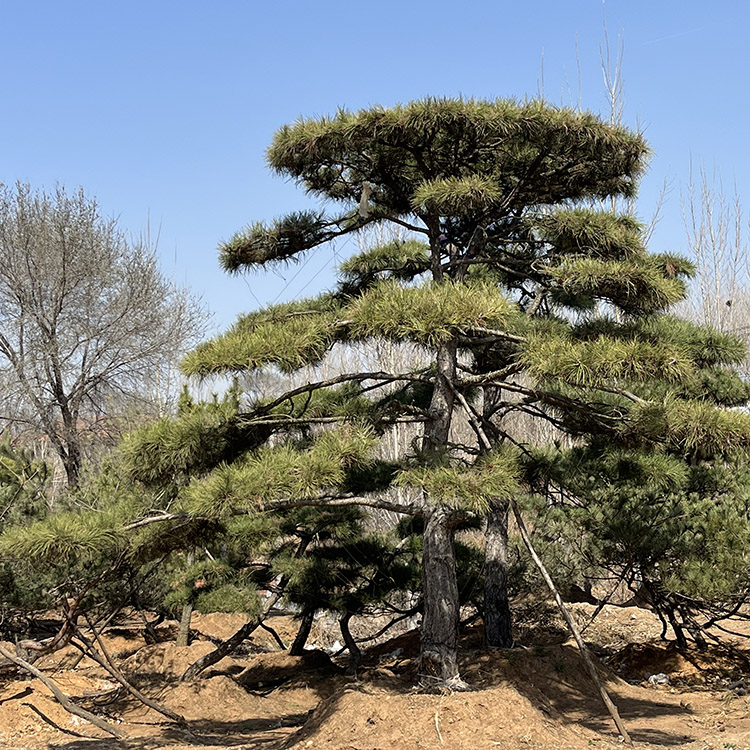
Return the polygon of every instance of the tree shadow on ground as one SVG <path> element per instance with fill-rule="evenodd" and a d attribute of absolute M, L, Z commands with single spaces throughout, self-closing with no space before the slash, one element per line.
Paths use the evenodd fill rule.
<path fill-rule="evenodd" d="M 473 687 L 481 689 L 504 683 L 509 684 L 533 704 L 562 723 L 582 726 L 599 734 L 617 736 L 617 732 L 594 683 L 586 670 L 579 651 L 572 644 L 566 643 L 492 652 L 482 651 L 470 655 L 463 675 Z M 596 668 L 600 679 L 610 694 L 633 741 L 664 746 L 680 746 L 697 738 L 684 732 L 685 721 L 693 712 L 680 703 L 679 695 L 668 695 L 653 689 L 631 685 L 620 679 L 599 662 Z"/>
<path fill-rule="evenodd" d="M 252 719 L 232 722 L 194 721 L 189 724 L 189 732 L 175 726 L 162 726 L 158 732 L 146 737 L 134 737 L 117 740 L 113 738 L 85 738 L 48 743 L 48 750 L 159 750 L 175 745 L 182 746 L 211 746 L 231 748 L 240 747 L 244 750 L 269 750 L 279 747 L 289 734 L 289 727 L 299 727 L 308 719 L 308 712 L 296 714 L 289 714 L 281 718 L 281 725 L 268 719 Z"/>

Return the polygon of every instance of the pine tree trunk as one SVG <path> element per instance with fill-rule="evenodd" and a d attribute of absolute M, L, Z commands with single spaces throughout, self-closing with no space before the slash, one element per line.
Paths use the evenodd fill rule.
<path fill-rule="evenodd" d="M 290 649 L 290 655 L 296 656 L 300 656 L 304 654 L 306 645 L 311 629 L 313 623 L 314 615 L 314 611 L 308 611 L 303 614 L 300 626 L 294 641 Z"/>
<path fill-rule="evenodd" d="M 192 603 L 188 603 L 183 606 L 181 616 L 178 633 L 175 645 L 179 647 L 184 647 L 189 646 L 190 630 L 193 607 Z"/>
<path fill-rule="evenodd" d="M 422 564 L 422 581 L 424 606 L 421 637 L 420 672 L 422 683 L 433 685 L 437 682 L 450 682 L 455 686 L 461 685 L 458 664 L 458 627 L 460 611 L 454 543 L 453 514 L 447 508 L 434 505 L 428 496 L 425 500 L 424 520 L 425 524 Z M 440 344 L 436 357 L 437 375 L 428 412 L 431 420 L 425 426 L 424 449 L 429 463 L 440 465 L 446 452 L 454 408 L 454 392 L 452 386 L 456 372 L 457 346 L 455 340 Z"/>
<path fill-rule="evenodd" d="M 339 619 L 340 630 L 345 644 L 349 652 L 349 662 L 347 670 L 347 674 L 356 674 L 362 659 L 362 653 L 353 637 L 349 628 L 349 622 L 353 613 L 347 613 Z"/>
<path fill-rule="evenodd" d="M 688 649 L 688 643 L 681 623 L 677 619 L 674 606 L 671 603 L 666 606 L 666 611 L 667 617 L 673 629 L 678 648 L 683 649 Z"/>
<path fill-rule="evenodd" d="M 508 560 L 508 502 L 497 500 L 488 514 L 486 534 L 484 604 L 485 643 L 488 648 L 507 649 L 513 647 L 512 619 L 507 590 Z"/>
<path fill-rule="evenodd" d="M 176 646 L 181 647 L 185 647 L 189 645 L 190 628 L 193 609 L 193 602 L 187 602 L 182 609 L 179 629 L 176 641 Z M 187 552 L 186 559 L 186 567 L 190 568 L 195 562 L 195 553 L 192 549 Z"/>
<path fill-rule="evenodd" d="M 420 674 L 424 683 L 447 682 L 454 684 L 460 683 L 457 653 L 458 646 L 459 600 L 454 542 L 454 531 L 450 512 L 443 508 L 436 507 L 425 515 L 425 523 L 423 549 L 423 592 L 424 610 L 421 637 L 421 653 Z"/>

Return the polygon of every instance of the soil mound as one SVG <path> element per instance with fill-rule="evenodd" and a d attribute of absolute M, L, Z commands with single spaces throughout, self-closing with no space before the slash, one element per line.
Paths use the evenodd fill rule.
<path fill-rule="evenodd" d="M 575 750 L 622 747 L 616 731 L 574 645 L 570 642 L 493 652 L 466 648 L 460 669 L 471 691 L 428 696 L 414 691 L 414 660 L 396 658 L 363 672 L 359 684 L 343 686 L 317 708 L 305 726 L 287 741 L 287 748 L 325 748 L 329 750 L 424 750 L 444 747 L 453 750 L 537 748 Z M 727 730 L 743 727 L 741 716 L 747 716 L 748 703 L 744 697 L 729 707 L 707 693 L 685 693 L 626 683 L 603 663 L 596 666 L 636 744 L 651 748 L 697 748 L 726 746 L 713 741 L 732 742 L 738 737 Z"/>
<path fill-rule="evenodd" d="M 327 750 L 458 750 L 523 748 L 585 750 L 595 747 L 610 750 L 623 746 L 578 653 L 553 617 L 530 619 L 529 631 L 537 636 L 530 646 L 495 652 L 484 650 L 481 626 L 468 627 L 461 639 L 461 673 L 471 688 L 468 692 L 425 694 L 417 692 L 419 633 L 407 632 L 369 649 L 356 678 L 344 674 L 325 651 L 310 651 L 296 658 L 283 651 L 224 659 L 188 684 L 178 681 L 185 668 L 214 647 L 211 642 L 198 640 L 182 649 L 169 642 L 144 646 L 135 654 L 127 652 L 143 643 L 143 635 L 121 629 L 104 636 L 122 669 L 142 691 L 187 718 L 192 735 L 124 693 L 103 670 L 85 659 L 68 668 L 75 651 L 40 658 L 40 666 L 73 699 L 119 727 L 132 739 L 119 745 L 86 722 L 65 713 L 39 682 L 7 669 L 0 681 L 0 747 L 27 750 L 109 750 L 116 746 L 133 750 L 218 750 L 232 746 L 256 750 L 323 748 Z M 606 659 L 597 666 L 637 746 L 657 749 L 750 748 L 750 669 L 744 652 L 711 645 L 706 652 L 682 651 L 664 642 L 636 643 L 659 626 L 644 610 L 605 607 L 586 631 L 587 640 Z M 239 619 L 214 617 L 205 630 L 232 632 Z M 595 610 L 586 603 L 573 606 L 580 621 L 589 621 Z M 668 675 L 669 682 L 653 684 L 643 678 L 658 672 Z M 274 625 L 284 626 L 287 616 L 275 618 Z"/>
<path fill-rule="evenodd" d="M 146 646 L 124 661 L 126 671 L 130 673 L 135 672 L 141 675 L 157 675 L 161 678 L 180 678 L 187 668 L 194 662 L 208 653 L 214 650 L 215 646 L 209 641 L 195 641 L 190 646 L 179 647 L 171 643 L 162 643 Z M 227 657 L 215 665 L 215 669 L 222 671 L 229 670 L 236 665 L 235 660 Z"/>
<path fill-rule="evenodd" d="M 235 677 L 237 683 L 248 689 L 266 688 L 285 684 L 303 682 L 308 684 L 311 678 L 318 680 L 336 674 L 340 674 L 343 670 L 334 664 L 326 653 L 318 650 L 310 650 L 299 656 L 293 656 L 285 652 L 275 652 L 254 657 L 248 667 Z"/>
<path fill-rule="evenodd" d="M 192 614 L 191 626 L 191 630 L 209 640 L 224 640 L 229 638 L 238 630 L 248 622 L 249 618 L 247 615 L 238 613 L 213 613 L 205 614 L 196 612 Z"/>
<path fill-rule="evenodd" d="M 520 747 L 569 749 L 586 747 L 593 734 L 571 727 L 560 727 L 556 721 L 511 687 L 502 686 L 489 690 L 451 695 L 397 694 L 384 689 L 347 688 L 321 705 L 301 732 L 285 748 L 313 747 L 334 750 L 365 748 L 373 750 L 423 750 L 443 747 L 455 750 L 475 750 L 479 748 L 499 748 L 503 750 L 516 750 Z"/>
<path fill-rule="evenodd" d="M 234 722 L 241 721 L 258 714 L 263 702 L 243 689 L 229 676 L 218 675 L 203 680 L 177 684 L 167 690 L 162 697 L 163 703 L 190 721 L 197 720 L 204 720 Z M 261 715 L 268 715 L 268 710 L 260 711 Z"/>
<path fill-rule="evenodd" d="M 704 686 L 713 689 L 721 687 L 722 683 L 740 679 L 750 673 L 750 660 L 747 655 L 736 649 L 721 645 L 709 644 L 705 649 L 701 650 L 692 645 L 686 649 L 680 649 L 675 642 L 631 643 L 608 660 L 609 665 L 620 675 L 629 681 L 697 687 Z M 666 680 L 659 676 L 664 675 Z"/>
<path fill-rule="evenodd" d="M 598 747 L 617 746 L 617 735 L 608 725 L 608 718 L 585 672 L 578 654 L 570 644 L 533 649 L 516 649 L 504 652 L 471 651 L 464 655 L 462 673 L 471 687 L 471 691 L 438 695 L 421 694 L 413 690 L 415 662 L 405 654 L 414 647 L 415 634 L 390 641 L 380 656 L 380 666 L 364 671 L 361 684 L 345 686 L 320 705 L 306 725 L 288 743 L 289 748 L 319 747 L 340 750 L 351 748 L 421 750 L 443 747 L 459 750 L 485 748 L 516 749 L 520 747 L 582 749 L 595 742 Z M 602 666 L 602 677 L 614 686 L 628 686 Z M 405 653 L 386 660 L 401 647 Z"/>

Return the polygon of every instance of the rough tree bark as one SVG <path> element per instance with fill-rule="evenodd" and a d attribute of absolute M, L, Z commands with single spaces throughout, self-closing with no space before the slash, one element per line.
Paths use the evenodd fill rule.
<path fill-rule="evenodd" d="M 508 502 L 497 500 L 488 514 L 486 534 L 484 604 L 485 643 L 488 648 L 508 649 L 513 647 L 512 619 L 508 596 L 507 580 L 508 562 Z"/>
<path fill-rule="evenodd" d="M 437 507 L 425 515 L 423 550 L 423 592 L 424 608 L 421 636 L 421 657 L 420 672 L 423 683 L 428 686 L 436 681 L 458 686 L 460 682 L 458 662 L 458 628 L 460 611 L 458 587 L 457 583 L 453 520 L 450 511 Z"/>
<path fill-rule="evenodd" d="M 458 627 L 460 612 L 454 542 L 455 511 L 431 503 L 430 497 L 424 497 L 424 537 L 422 563 L 424 607 L 421 638 L 420 673 L 422 683 L 427 687 L 441 681 L 455 687 L 462 687 L 458 665 Z M 429 410 L 430 421 L 426 425 L 423 446 L 429 462 L 437 466 L 443 459 L 448 441 L 454 408 L 454 383 L 456 372 L 457 344 L 454 339 L 439 345 L 436 359 L 437 373 Z"/>
<path fill-rule="evenodd" d="M 310 611 L 303 613 L 301 623 L 290 650 L 290 655 L 296 656 L 300 656 L 304 654 L 305 648 L 312 626 L 314 618 L 314 612 Z"/>

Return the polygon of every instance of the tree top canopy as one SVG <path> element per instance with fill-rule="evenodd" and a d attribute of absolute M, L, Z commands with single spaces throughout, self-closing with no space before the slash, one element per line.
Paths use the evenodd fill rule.
<path fill-rule="evenodd" d="M 538 101 L 451 99 L 429 98 L 390 108 L 374 107 L 354 113 L 342 109 L 332 117 L 305 119 L 279 129 L 268 152 L 268 162 L 277 173 L 294 179 L 313 196 L 340 204 L 344 212 L 330 216 L 320 212 L 297 212 L 267 225 L 257 224 L 237 234 L 221 246 L 221 260 L 226 269 L 234 272 L 271 261 L 287 261 L 298 253 L 384 218 L 401 221 L 431 237 L 447 230 L 453 235 L 480 221 L 489 233 L 507 236 L 508 230 L 521 231 L 522 218 L 544 207 L 576 200 L 634 195 L 649 150 L 642 136 L 619 126 L 606 124 L 593 114 L 560 108 Z"/>

